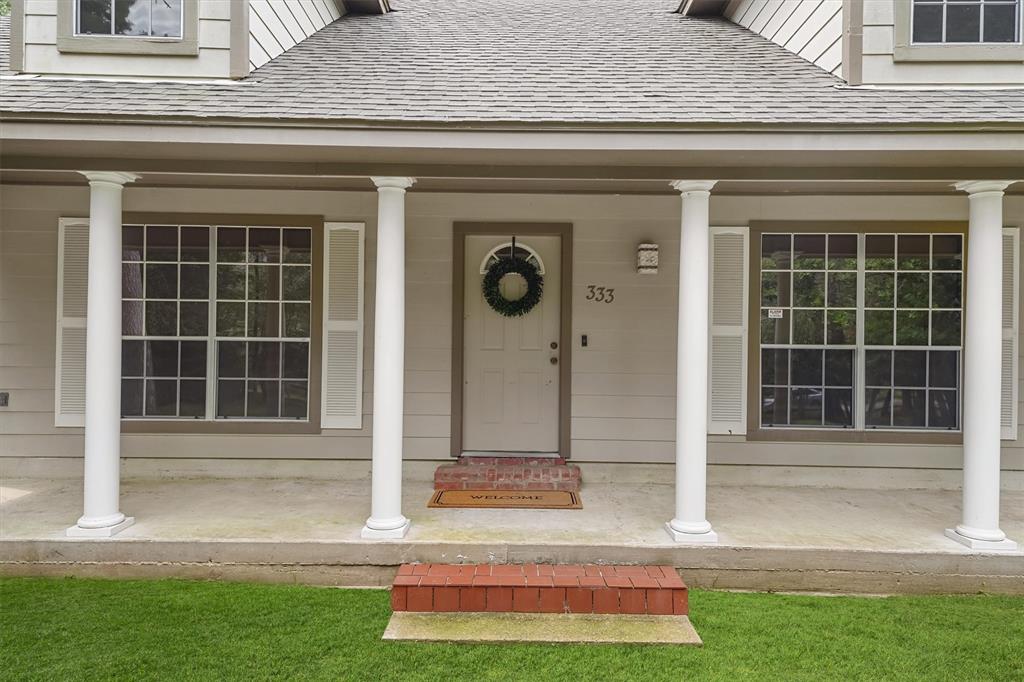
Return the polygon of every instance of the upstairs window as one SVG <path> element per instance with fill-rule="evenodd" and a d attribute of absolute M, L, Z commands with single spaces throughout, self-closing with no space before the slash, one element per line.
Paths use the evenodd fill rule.
<path fill-rule="evenodd" d="M 913 0 L 911 37 L 913 44 L 1015 44 L 1021 41 L 1021 10 L 1022 0 Z"/>
<path fill-rule="evenodd" d="M 183 12 L 183 0 L 75 0 L 75 35 L 84 36 L 120 36 L 182 39 L 183 34 L 184 17 Z"/>

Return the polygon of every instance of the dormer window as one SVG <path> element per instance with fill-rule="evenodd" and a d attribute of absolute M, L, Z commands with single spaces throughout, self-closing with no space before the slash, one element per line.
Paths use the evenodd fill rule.
<path fill-rule="evenodd" d="M 912 25 L 912 45 L 941 44 L 1012 44 L 1021 42 L 1021 0 L 913 0 Z"/>
<path fill-rule="evenodd" d="M 75 35 L 132 36 L 179 39 L 183 38 L 183 0 L 75 0 Z"/>

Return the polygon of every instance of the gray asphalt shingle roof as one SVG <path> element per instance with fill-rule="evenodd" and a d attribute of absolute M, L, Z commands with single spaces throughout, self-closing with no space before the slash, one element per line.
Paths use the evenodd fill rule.
<path fill-rule="evenodd" d="M 381 16 L 352 15 L 338 20 L 237 83 L 125 82 L 46 79 L 6 79 L 0 83 L 0 112 L 71 115 L 173 116 L 177 118 L 296 119 L 406 123 L 633 124 L 843 124 L 1024 123 L 1024 90 L 875 90 L 842 88 L 842 81 L 769 41 L 725 20 L 684 17 L 674 12 L 679 0 L 394 0 L 395 12 Z"/>

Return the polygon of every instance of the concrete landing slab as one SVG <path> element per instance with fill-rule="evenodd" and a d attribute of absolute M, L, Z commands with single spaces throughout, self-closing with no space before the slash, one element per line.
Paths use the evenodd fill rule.
<path fill-rule="evenodd" d="M 381 639 L 440 642 L 501 643 L 531 642 L 546 643 L 665 644 L 702 646 L 702 641 L 686 616 L 500 613 L 430 613 L 394 612 Z"/>

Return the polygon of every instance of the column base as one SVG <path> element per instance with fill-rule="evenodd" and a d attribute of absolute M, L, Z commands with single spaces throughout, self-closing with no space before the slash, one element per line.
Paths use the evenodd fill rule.
<path fill-rule="evenodd" d="M 672 526 L 670 522 L 665 522 L 665 529 L 675 542 L 687 544 L 716 544 L 719 540 L 716 532 L 711 530 L 701 533 L 690 533 L 678 531 Z"/>
<path fill-rule="evenodd" d="M 991 541 L 979 540 L 962 535 L 954 529 L 945 529 L 945 536 L 973 550 L 985 551 L 1008 552 L 1018 551 L 1018 543 L 1009 539 L 1004 539 L 1000 541 Z"/>
<path fill-rule="evenodd" d="M 134 517 L 125 517 L 124 519 L 113 525 L 96 528 L 83 528 L 77 525 L 67 528 L 66 533 L 66 537 L 93 538 L 111 537 L 121 531 L 133 525 L 135 520 Z"/>
<path fill-rule="evenodd" d="M 368 526 L 363 527 L 360 534 L 362 539 L 372 540 L 403 539 L 410 529 L 411 523 L 407 518 L 402 526 L 392 529 L 375 529 Z"/>

